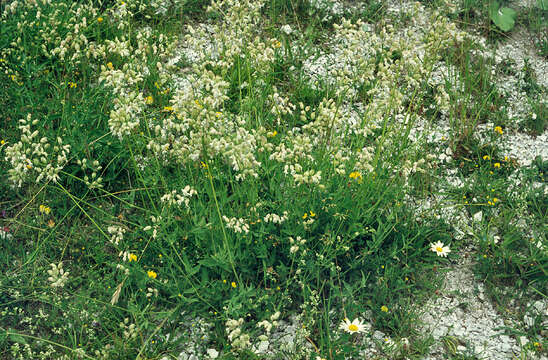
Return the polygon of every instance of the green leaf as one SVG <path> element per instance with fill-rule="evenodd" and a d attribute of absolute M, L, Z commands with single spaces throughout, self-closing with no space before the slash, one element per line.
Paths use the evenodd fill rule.
<path fill-rule="evenodd" d="M 24 337 L 18 334 L 19 333 L 12 332 L 12 328 L 7 331 L 7 334 L 9 334 L 9 339 L 14 342 L 22 344 L 27 344 L 27 342 Z"/>
<path fill-rule="evenodd" d="M 537 0 L 537 4 L 540 9 L 544 10 L 548 10 L 548 0 Z"/>
<path fill-rule="evenodd" d="M 498 2 L 494 1 L 491 5 L 489 9 L 489 16 L 495 25 L 503 31 L 508 31 L 512 29 L 515 25 L 515 21 L 517 14 L 513 9 L 504 7 L 501 8 Z"/>

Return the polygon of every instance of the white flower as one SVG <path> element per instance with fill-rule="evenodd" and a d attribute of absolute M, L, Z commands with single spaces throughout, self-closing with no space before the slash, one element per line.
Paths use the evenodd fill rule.
<path fill-rule="evenodd" d="M 290 35 L 291 34 L 293 30 L 291 29 L 290 25 L 286 24 L 287 25 L 283 25 L 280 30 L 286 34 L 286 35 Z"/>
<path fill-rule="evenodd" d="M 212 359 L 216 359 L 218 357 L 219 353 L 214 349 L 207 349 L 207 351 L 206 351 L 208 356 Z"/>
<path fill-rule="evenodd" d="M 350 322 L 348 318 L 345 318 L 341 323 L 339 327 L 340 330 L 343 330 L 349 333 L 356 333 L 365 332 L 365 324 L 364 324 L 357 318 Z"/>
<path fill-rule="evenodd" d="M 439 241 L 433 244 L 432 243 L 430 244 L 431 246 L 430 250 L 434 252 L 439 256 L 446 257 L 449 252 L 450 254 L 451 250 L 450 251 L 449 246 L 445 246 L 441 241 Z"/>

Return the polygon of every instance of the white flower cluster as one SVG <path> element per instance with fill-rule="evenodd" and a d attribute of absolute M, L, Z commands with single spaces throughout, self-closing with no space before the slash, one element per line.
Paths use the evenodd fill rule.
<path fill-rule="evenodd" d="M 124 235 L 126 231 L 126 229 L 120 225 L 110 225 L 112 226 L 108 226 L 107 231 L 111 236 L 110 242 L 117 246 L 118 246 L 120 241 L 123 240 Z"/>
<path fill-rule="evenodd" d="M 296 239 L 292 238 L 294 237 L 289 237 L 289 241 L 291 246 L 290 249 L 290 253 L 293 254 L 294 254 L 299 251 L 300 247 L 306 243 L 306 240 L 299 236 L 298 235 Z M 306 252 L 306 249 L 304 250 L 303 251 L 303 256 Z"/>
<path fill-rule="evenodd" d="M 139 330 L 135 324 L 129 322 L 129 318 L 124 318 L 124 321 L 119 324 L 120 328 L 122 328 L 124 337 L 127 340 L 132 340 L 136 338 L 138 334 L 138 330 Z"/>
<path fill-rule="evenodd" d="M 190 198 L 194 195 L 196 195 L 197 191 L 188 185 L 186 187 L 180 190 L 180 194 L 176 191 L 178 190 L 174 190 L 169 193 L 165 194 L 161 197 L 161 201 L 165 203 L 169 206 L 175 205 L 180 206 L 184 204 L 187 209 L 189 209 Z"/>
<path fill-rule="evenodd" d="M 250 336 L 247 334 L 242 332 L 241 327 L 244 322 L 243 318 L 237 319 L 239 320 L 229 319 L 227 321 L 225 330 L 228 335 L 228 339 L 233 347 L 237 349 L 242 350 L 247 348 L 251 345 L 250 340 Z"/>
<path fill-rule="evenodd" d="M 6 155 L 5 159 L 11 164 L 12 168 L 7 171 L 10 179 L 16 186 L 20 187 L 26 181 L 30 174 L 36 175 L 35 181 L 38 183 L 43 180 L 57 182 L 59 179 L 59 173 L 68 161 L 68 156 L 70 152 L 70 145 L 63 145 L 63 141 L 59 136 L 55 141 L 51 141 L 46 137 L 39 138 L 40 133 L 39 130 L 32 131 L 32 126 L 35 126 L 40 122 L 36 119 L 32 121 L 30 113 L 27 118 L 19 120 L 20 123 L 19 128 L 22 132 L 20 141 L 6 148 Z"/>
<path fill-rule="evenodd" d="M 249 231 L 249 226 L 246 221 L 245 219 L 239 218 L 229 218 L 223 215 L 222 217 L 224 222 L 225 222 L 225 226 L 233 230 L 234 232 L 239 233 L 246 233 L 246 235 Z"/>
<path fill-rule="evenodd" d="M 50 286 L 55 287 L 53 288 L 63 287 L 68 280 L 68 278 L 69 272 L 65 272 L 63 268 L 62 267 L 63 265 L 61 261 L 59 264 L 53 264 L 55 263 L 50 264 L 51 268 L 51 269 L 46 272 L 50 275 L 47 280 L 51 282 Z"/>
<path fill-rule="evenodd" d="M 288 212 L 286 211 L 284 211 L 282 216 L 272 213 L 265 215 L 263 219 L 265 223 L 269 223 L 270 222 L 276 224 L 281 224 L 287 220 L 288 218 Z"/>

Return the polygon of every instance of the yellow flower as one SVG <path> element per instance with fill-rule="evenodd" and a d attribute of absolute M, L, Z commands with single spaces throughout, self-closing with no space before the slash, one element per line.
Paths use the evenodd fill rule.
<path fill-rule="evenodd" d="M 268 133 L 267 136 L 270 137 L 275 137 L 277 135 L 277 131 L 275 130 L 273 131 Z"/>
<path fill-rule="evenodd" d="M 55 222 L 51 219 L 50 219 L 47 224 L 47 225 L 49 228 L 53 228 L 55 226 Z"/>
<path fill-rule="evenodd" d="M 98 17 L 97 20 L 98 23 L 100 23 L 104 20 L 103 19 L 102 17 Z"/>
<path fill-rule="evenodd" d="M 162 109 L 165 111 L 169 111 L 170 112 L 174 110 L 172 106 L 166 106 Z"/>
<path fill-rule="evenodd" d="M 500 126 L 496 126 L 494 129 L 494 131 L 500 134 L 501 136 L 503 133 L 503 131 L 501 127 Z"/>
<path fill-rule="evenodd" d="M 114 67 L 113 66 L 112 62 L 108 62 L 106 65 L 108 69 L 113 70 Z"/>
<path fill-rule="evenodd" d="M 317 214 L 312 211 L 310 211 L 310 215 L 311 217 L 315 217 L 316 215 Z"/>
<path fill-rule="evenodd" d="M 388 312 L 389 310 L 387 306 L 383 305 L 382 307 L 381 305 L 381 311 L 384 312 Z"/>
<path fill-rule="evenodd" d="M 302 219 L 306 219 L 308 216 L 307 212 L 306 214 L 305 212 L 302 217 Z"/>
<path fill-rule="evenodd" d="M 137 261 L 137 257 L 136 254 L 129 254 L 129 262 L 133 261 Z M 150 274 L 149 275 L 150 277 Z"/>
<path fill-rule="evenodd" d="M 5 144 L 5 140 L 1 139 L 3 140 L 0 140 L 0 145 L 4 145 Z"/>
<path fill-rule="evenodd" d="M 42 205 L 39 206 L 39 210 L 41 213 L 45 213 L 46 215 L 50 214 L 51 210 L 48 206 Z"/>
<path fill-rule="evenodd" d="M 494 163 L 494 167 L 496 168 L 500 168 L 501 166 L 501 164 L 497 162 L 498 163 Z"/>
<path fill-rule="evenodd" d="M 484 155 L 483 158 L 483 160 L 490 160 L 490 156 L 488 155 Z"/>
<path fill-rule="evenodd" d="M 199 102 L 200 101 L 196 99 L 195 102 L 195 103 L 199 108 L 203 108 L 203 105 Z"/>
<path fill-rule="evenodd" d="M 208 169 L 208 165 L 202 161 L 201 164 L 202 168 L 207 169 Z"/>
<path fill-rule="evenodd" d="M 280 41 L 276 40 L 274 40 L 273 45 L 275 48 L 280 48 L 282 45 Z"/>
<path fill-rule="evenodd" d="M 358 181 L 358 183 L 361 183 L 362 179 L 362 176 L 360 172 L 354 171 L 349 174 L 349 177 Z"/>
<path fill-rule="evenodd" d="M 237 286 L 236 282 L 231 282 L 231 286 L 234 288 L 238 287 Z"/>
<path fill-rule="evenodd" d="M 223 283 L 226 284 L 227 280 L 225 279 L 223 279 Z"/>
<path fill-rule="evenodd" d="M 72 88 L 76 88 L 77 86 L 77 84 L 73 82 L 68 82 L 69 87 Z"/>
<path fill-rule="evenodd" d="M 145 99 L 145 103 L 150 105 L 150 103 L 151 105 L 154 101 L 153 97 L 149 95 L 149 97 L 148 95 Z"/>
<path fill-rule="evenodd" d="M 493 204 L 494 204 L 499 201 L 499 199 L 495 197 L 494 199 L 493 197 Z"/>
<path fill-rule="evenodd" d="M 148 277 L 154 279 L 158 278 L 157 277 L 157 273 L 155 271 L 149 270 L 147 273 Z"/>

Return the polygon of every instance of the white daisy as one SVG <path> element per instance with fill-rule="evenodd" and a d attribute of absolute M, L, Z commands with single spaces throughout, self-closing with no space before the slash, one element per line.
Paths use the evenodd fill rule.
<path fill-rule="evenodd" d="M 357 318 L 350 322 L 348 318 L 345 318 L 338 328 L 341 330 L 343 330 L 349 333 L 356 333 L 365 332 L 365 324 L 364 324 Z"/>
<path fill-rule="evenodd" d="M 430 250 L 434 252 L 439 256 L 446 257 L 448 253 L 452 252 L 451 251 L 449 247 L 450 246 L 446 246 L 440 241 L 437 242 L 433 244 L 432 243 L 430 244 L 431 246 Z"/>

